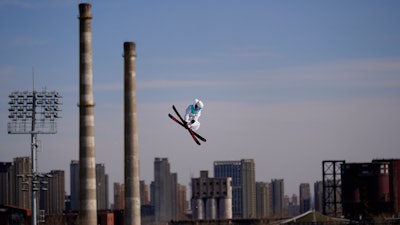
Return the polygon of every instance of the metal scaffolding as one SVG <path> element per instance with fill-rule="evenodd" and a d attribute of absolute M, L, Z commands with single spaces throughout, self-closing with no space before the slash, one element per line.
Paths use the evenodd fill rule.
<path fill-rule="evenodd" d="M 341 165 L 346 163 L 344 160 L 338 160 L 334 161 L 322 161 L 323 175 L 323 214 L 335 217 L 340 217 L 342 214 L 342 209 L 341 186 Z"/>

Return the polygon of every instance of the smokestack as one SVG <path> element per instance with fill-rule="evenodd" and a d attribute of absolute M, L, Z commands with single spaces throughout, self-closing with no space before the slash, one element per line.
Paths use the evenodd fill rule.
<path fill-rule="evenodd" d="M 141 225 L 140 196 L 139 164 L 138 145 L 137 119 L 136 98 L 136 61 L 135 42 L 125 42 L 124 45 L 124 136 L 124 168 L 125 190 L 125 225 Z"/>
<path fill-rule="evenodd" d="M 97 225 L 97 215 L 96 192 L 95 156 L 94 125 L 94 112 L 93 89 L 92 59 L 92 55 L 91 10 L 91 5 L 87 3 L 83 3 L 79 5 L 80 16 L 79 17 L 80 27 L 79 38 L 80 44 L 79 68 L 80 76 L 79 80 L 80 84 L 79 95 L 79 176 L 79 224 L 92 225 Z"/>

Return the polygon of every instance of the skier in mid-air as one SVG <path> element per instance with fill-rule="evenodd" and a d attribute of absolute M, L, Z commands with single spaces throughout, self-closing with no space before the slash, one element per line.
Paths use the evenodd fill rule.
<path fill-rule="evenodd" d="M 186 125 L 189 129 L 190 128 L 195 131 L 199 129 L 200 125 L 200 123 L 198 120 L 201 115 L 201 111 L 204 106 L 203 102 L 197 99 L 195 99 L 194 104 L 189 105 L 186 110 L 186 115 L 185 113 L 184 120 L 186 121 Z"/>
<path fill-rule="evenodd" d="M 203 137 L 193 130 L 197 130 L 200 126 L 200 122 L 198 120 L 201 114 L 201 111 L 204 106 L 203 102 L 197 99 L 196 98 L 194 104 L 190 105 L 187 107 L 186 112 L 184 118 L 181 116 L 177 109 L 173 104 L 172 107 L 174 111 L 179 118 L 179 120 L 169 113 L 168 116 L 174 121 L 183 127 L 186 128 L 192 137 L 195 142 L 199 145 L 201 145 L 200 140 L 204 142 L 208 141 Z"/>

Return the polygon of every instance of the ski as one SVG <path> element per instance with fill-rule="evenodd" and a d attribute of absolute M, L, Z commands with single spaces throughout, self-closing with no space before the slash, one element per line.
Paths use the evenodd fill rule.
<path fill-rule="evenodd" d="M 173 104 L 173 109 L 180 119 L 181 121 L 184 125 L 192 137 L 195 142 L 199 145 L 200 145 L 200 143 L 196 137 L 191 129 L 186 127 L 186 123 L 183 119 L 181 115 L 179 113 L 174 105 Z"/>
<path fill-rule="evenodd" d="M 194 141 L 199 145 L 201 145 L 199 141 L 196 137 L 192 130 L 191 129 L 186 127 L 183 123 L 174 117 L 170 114 L 169 113 L 169 117 L 176 122 L 181 125 L 188 130 Z"/>
<path fill-rule="evenodd" d="M 172 115 L 170 114 L 168 114 L 170 118 L 179 124 L 183 127 L 187 129 L 187 127 L 180 121 Z M 194 131 L 192 129 L 193 134 L 199 139 L 204 142 L 206 142 L 206 139 Z"/>
<path fill-rule="evenodd" d="M 170 114 L 169 113 L 169 117 L 187 129 L 190 134 L 195 142 L 199 145 L 201 144 L 197 138 L 198 136 L 200 140 L 205 141 L 206 141 L 206 139 L 202 137 L 195 132 L 191 129 L 187 127 L 186 128 L 186 123 L 180 114 L 177 110 L 175 106 L 173 104 L 173 109 L 178 116 L 181 121 L 179 121 L 174 117 Z"/>

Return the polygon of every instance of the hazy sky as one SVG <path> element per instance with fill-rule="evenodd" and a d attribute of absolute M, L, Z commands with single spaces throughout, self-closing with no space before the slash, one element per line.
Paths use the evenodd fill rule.
<path fill-rule="evenodd" d="M 313 183 L 322 179 L 322 160 L 345 160 L 349 162 L 368 162 L 377 158 L 400 158 L 400 1 L 269 1 L 265 0 L 243 1 L 228 0 L 212 1 L 92 1 L 93 79 L 94 78 L 96 163 L 105 163 L 111 191 L 113 182 L 123 182 L 123 42 L 134 41 L 137 46 L 137 98 L 141 179 L 152 181 L 154 157 L 168 157 L 172 172 L 177 172 L 180 183 L 188 185 L 191 177 L 198 177 L 200 170 L 208 170 L 213 177 L 213 161 L 221 160 L 255 159 L 257 181 L 269 181 L 276 178 L 285 180 L 285 194 L 298 194 L 298 185 L 303 182 Z M 38 155 L 39 171 L 66 170 L 66 189 L 69 194 L 69 161 L 78 159 L 78 137 L 79 35 L 78 4 L 82 1 L 70 0 L 0 0 L 0 161 L 11 161 L 18 156 L 30 156 L 30 135 L 7 134 L 8 110 L 8 95 L 13 91 L 32 90 L 32 68 L 34 68 L 36 90 L 57 90 L 63 95 L 62 118 L 58 122 L 58 133 L 54 135 L 38 135 L 44 148 Z M 208 139 L 207 143 L 197 147 L 187 132 L 168 118 L 174 103 L 181 112 L 196 98 L 203 100 L 205 107 L 202 114 L 199 133 Z"/>

